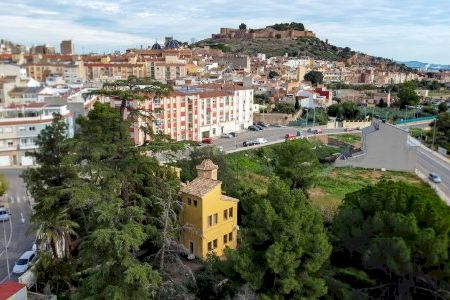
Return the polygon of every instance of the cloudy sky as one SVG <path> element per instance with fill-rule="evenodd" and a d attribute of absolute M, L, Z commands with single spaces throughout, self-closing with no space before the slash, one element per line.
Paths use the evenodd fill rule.
<path fill-rule="evenodd" d="M 40 43 L 49 43 L 57 46 L 62 39 L 74 39 L 77 52 L 95 51 L 100 52 L 152 44 L 156 40 L 162 40 L 164 36 L 172 36 L 179 40 L 187 41 L 203 39 L 218 31 L 220 27 L 237 27 L 242 21 L 252 28 L 261 27 L 275 23 L 296 21 L 304 23 L 307 28 L 313 30 L 319 37 L 339 46 L 348 46 L 355 50 L 398 60 L 416 60 L 433 63 L 450 64 L 450 0 L 253 0 L 171 0 L 165 1 L 139 0 L 0 0 L 0 37 L 29 45 Z"/>

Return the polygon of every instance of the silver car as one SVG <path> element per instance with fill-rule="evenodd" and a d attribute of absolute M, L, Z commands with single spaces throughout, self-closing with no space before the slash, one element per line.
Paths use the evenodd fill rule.
<path fill-rule="evenodd" d="M 441 179 L 439 175 L 433 172 L 431 173 L 430 173 L 428 178 L 430 178 L 428 179 L 434 183 L 441 183 Z"/>
<path fill-rule="evenodd" d="M 6 208 L 2 207 L 0 207 L 0 221 L 8 221 L 9 219 L 10 214 L 8 210 Z"/>

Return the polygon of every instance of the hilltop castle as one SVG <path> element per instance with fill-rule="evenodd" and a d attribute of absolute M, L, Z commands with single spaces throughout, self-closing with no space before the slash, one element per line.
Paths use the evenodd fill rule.
<path fill-rule="evenodd" d="M 225 28 L 221 28 L 219 34 L 212 34 L 212 39 L 215 40 L 241 39 L 251 40 L 258 39 L 296 39 L 300 37 L 315 37 L 315 34 L 311 31 L 291 29 L 283 30 L 277 30 L 269 26 L 265 27 L 267 28 L 257 29 L 243 29 Z"/>

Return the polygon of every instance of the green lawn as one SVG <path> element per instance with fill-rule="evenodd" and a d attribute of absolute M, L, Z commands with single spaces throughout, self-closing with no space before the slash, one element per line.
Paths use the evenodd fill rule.
<path fill-rule="evenodd" d="M 371 184 L 374 184 L 383 179 L 396 181 L 400 180 L 405 181 L 410 183 L 423 184 L 421 180 L 413 173 L 408 172 L 390 171 L 383 172 L 379 170 L 362 169 L 354 168 L 339 168 L 329 167 L 323 169 L 316 186 L 309 191 L 310 199 L 315 206 L 324 213 L 325 218 L 330 219 L 334 216 L 336 210 L 347 193 L 351 193 Z"/>
<path fill-rule="evenodd" d="M 310 201 L 321 211 L 326 220 L 330 221 L 333 217 L 346 194 L 356 191 L 370 184 L 374 184 L 383 179 L 390 180 L 401 180 L 412 183 L 423 184 L 421 180 L 413 173 L 408 172 L 386 171 L 352 168 L 337 168 L 324 164 L 321 167 L 321 171 L 315 186 L 308 191 Z M 271 165 L 271 160 L 274 159 L 272 146 L 261 148 L 239 152 L 227 155 L 228 165 L 232 173 L 234 178 L 238 178 L 239 182 L 245 186 L 254 189 L 258 194 L 266 194 L 270 177 L 274 175 Z M 317 153 L 321 155 L 327 155 L 340 149 L 329 147 L 318 142 L 313 142 Z M 357 140 L 361 136 L 348 134 L 349 135 L 341 135 L 348 140 Z"/>
<path fill-rule="evenodd" d="M 344 142 L 350 144 L 354 144 L 361 141 L 361 134 L 357 133 L 353 134 L 350 134 L 334 135 L 333 138 L 339 141 Z"/>

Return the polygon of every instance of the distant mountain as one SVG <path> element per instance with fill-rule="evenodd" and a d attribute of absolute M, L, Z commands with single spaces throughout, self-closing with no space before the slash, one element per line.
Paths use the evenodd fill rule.
<path fill-rule="evenodd" d="M 450 65 L 445 65 L 433 64 L 425 63 L 417 61 L 413 61 L 401 62 L 399 61 L 397 62 L 405 65 L 410 68 L 422 71 L 435 71 L 446 70 L 450 70 Z"/>

